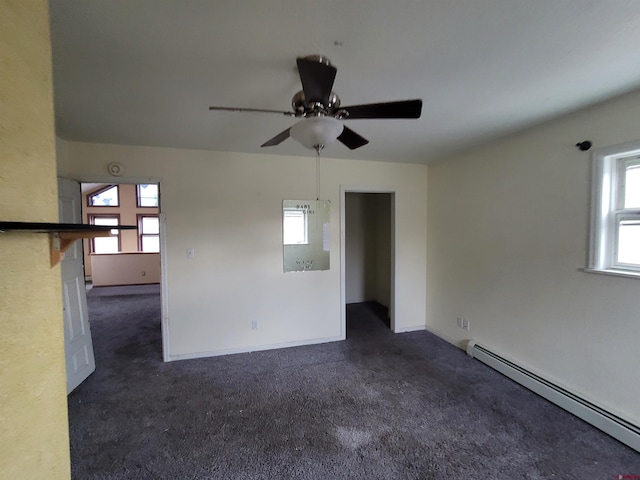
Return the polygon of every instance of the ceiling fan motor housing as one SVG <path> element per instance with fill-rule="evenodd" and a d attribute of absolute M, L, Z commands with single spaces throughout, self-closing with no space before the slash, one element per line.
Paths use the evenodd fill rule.
<path fill-rule="evenodd" d="M 301 90 L 293 96 L 291 104 L 296 116 L 306 116 L 319 113 L 324 113 L 325 115 L 329 115 L 340 106 L 340 98 L 335 92 L 331 92 L 328 98 L 326 105 L 320 102 L 307 102 L 303 91 Z"/>

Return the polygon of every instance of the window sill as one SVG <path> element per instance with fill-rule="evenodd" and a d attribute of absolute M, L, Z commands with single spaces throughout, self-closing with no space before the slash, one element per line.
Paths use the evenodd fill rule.
<path fill-rule="evenodd" d="M 621 277 L 630 278 L 640 279 L 640 272 L 635 272 L 622 270 L 606 269 L 598 269 L 582 268 L 581 271 L 588 273 L 600 274 L 605 275 Z"/>

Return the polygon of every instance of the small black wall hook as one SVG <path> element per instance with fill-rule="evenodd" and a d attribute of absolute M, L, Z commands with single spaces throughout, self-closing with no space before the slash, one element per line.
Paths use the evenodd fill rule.
<path fill-rule="evenodd" d="M 575 144 L 581 151 L 588 151 L 592 146 L 592 142 L 587 140 Z"/>

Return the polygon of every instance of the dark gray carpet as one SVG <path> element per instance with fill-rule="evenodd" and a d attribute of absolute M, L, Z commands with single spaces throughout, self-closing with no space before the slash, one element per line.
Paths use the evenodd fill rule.
<path fill-rule="evenodd" d="M 469 357 L 459 350 L 427 332 L 392 334 L 382 322 L 386 312 L 375 304 L 350 305 L 348 309 L 348 340 L 343 342 L 164 364 L 161 359 L 160 300 L 158 292 L 135 295 L 136 287 L 106 290 L 102 287 L 89 291 L 90 316 L 97 364 L 96 372 L 69 396 L 72 474 L 74 479 L 478 479 L 613 479 L 620 475 L 640 474 L 640 455 L 611 438 Z"/>

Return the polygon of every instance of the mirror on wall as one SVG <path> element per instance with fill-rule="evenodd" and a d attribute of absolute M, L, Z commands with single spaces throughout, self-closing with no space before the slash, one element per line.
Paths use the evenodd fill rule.
<path fill-rule="evenodd" d="M 330 266 L 330 236 L 329 232 L 330 220 L 330 200 L 283 200 L 283 266 L 284 272 L 301 271 L 328 270 Z"/>

